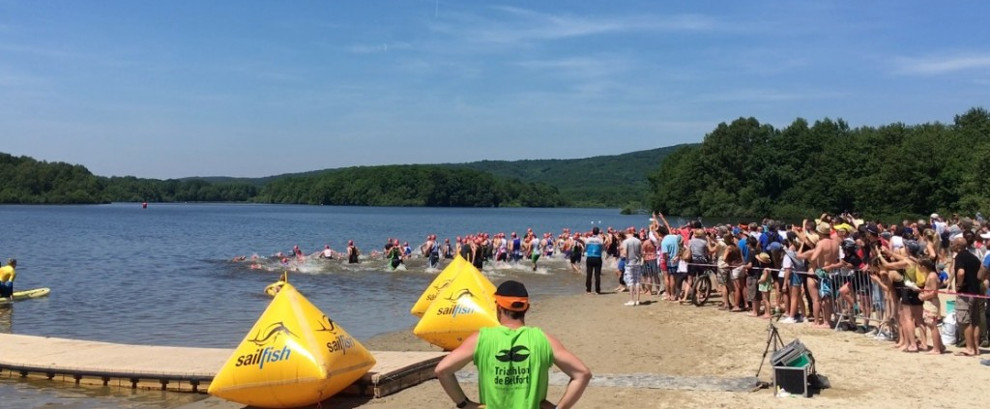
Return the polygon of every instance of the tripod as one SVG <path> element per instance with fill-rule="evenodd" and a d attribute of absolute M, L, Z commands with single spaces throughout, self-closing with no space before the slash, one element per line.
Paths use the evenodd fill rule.
<path fill-rule="evenodd" d="M 756 378 L 758 378 L 772 345 L 773 352 L 777 352 L 779 348 L 786 346 L 782 340 L 777 328 L 771 320 L 768 324 L 767 331 L 768 335 L 764 352 L 762 356 L 760 365 L 755 375 Z"/>

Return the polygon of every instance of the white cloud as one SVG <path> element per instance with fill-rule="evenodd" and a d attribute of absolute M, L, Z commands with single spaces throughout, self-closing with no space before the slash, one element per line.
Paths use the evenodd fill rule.
<path fill-rule="evenodd" d="M 900 60 L 899 72 L 908 74 L 927 75 L 934 75 L 971 70 L 990 70 L 990 54 L 982 55 L 973 54 L 951 57 L 931 57 L 920 59 L 911 59 L 905 58 Z"/>
<path fill-rule="evenodd" d="M 645 31 L 709 31 L 724 27 L 715 18 L 696 14 L 684 14 L 667 16 L 649 15 L 599 16 L 590 17 L 560 14 L 551 14 L 513 7 L 492 7 L 499 15 L 489 16 L 462 14 L 453 14 L 448 22 L 434 24 L 433 29 L 440 32 L 459 36 L 471 42 L 498 44 L 510 44 L 531 41 L 553 40 L 613 33 Z"/>
<path fill-rule="evenodd" d="M 390 51 L 407 50 L 411 48 L 411 44 L 404 42 L 381 42 L 383 43 L 367 44 L 355 44 L 345 47 L 347 51 L 354 54 L 370 54 L 385 53 Z"/>
<path fill-rule="evenodd" d="M 531 60 L 516 62 L 515 65 L 529 69 L 541 71 L 550 71 L 556 73 L 562 73 L 577 77 L 588 78 L 593 78 L 607 76 L 624 71 L 631 65 L 626 59 L 619 58 L 599 57 L 595 57 L 575 57 L 547 60 Z"/>
<path fill-rule="evenodd" d="M 697 101 L 710 102 L 780 102 L 804 100 L 812 100 L 838 98 L 844 96 L 842 92 L 826 91 L 817 91 L 813 90 L 796 92 L 771 89 L 739 89 L 716 93 L 702 94 L 696 98 Z"/>

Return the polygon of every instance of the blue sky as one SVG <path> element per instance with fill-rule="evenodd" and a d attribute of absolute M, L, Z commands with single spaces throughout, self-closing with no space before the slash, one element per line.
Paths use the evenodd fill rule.
<path fill-rule="evenodd" d="M 97 175 L 172 178 L 194 176 L 260 176 L 357 165 L 590 157 L 701 141 L 718 123 L 751 116 L 780 128 L 798 118 L 842 118 L 855 127 L 902 123 L 948 122 L 971 107 L 990 107 L 990 3 L 887 1 L 855 2 L 714 1 L 708 2 L 615 1 L 573 2 L 488 2 L 441 0 L 365 1 L 0 1 L 0 152 L 84 165 Z"/>

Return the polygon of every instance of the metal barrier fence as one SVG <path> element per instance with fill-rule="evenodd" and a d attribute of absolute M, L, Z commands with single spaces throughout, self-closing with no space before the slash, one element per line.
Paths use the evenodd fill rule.
<path fill-rule="evenodd" d="M 768 268 L 773 278 L 769 294 L 769 307 L 788 315 L 795 309 L 805 320 L 826 323 L 834 330 L 871 330 L 880 336 L 889 338 L 892 334 L 896 333 L 898 297 L 897 290 L 890 283 L 883 283 L 878 275 L 858 270 L 835 270 L 822 275 L 806 271 L 793 271 L 789 274 L 799 274 L 802 278 L 799 285 L 794 285 L 784 270 Z M 689 263 L 689 265 L 713 271 L 718 276 L 718 266 L 713 264 Z M 747 281 L 760 279 L 744 272 L 742 276 Z M 793 293 L 800 298 L 794 307 L 790 299 Z M 737 291 L 745 291 L 746 288 L 735 285 Z M 717 282 L 724 289 L 723 280 Z M 792 291 L 790 287 L 798 287 L 798 291 Z M 725 277 L 727 273 L 723 271 L 720 276 Z"/>
<path fill-rule="evenodd" d="M 892 282 L 887 274 L 871 272 L 864 270 L 838 269 L 823 274 L 806 271 L 791 271 L 801 277 L 796 308 L 786 304 L 790 303 L 790 281 L 785 279 L 783 270 L 768 268 L 774 278 L 769 294 L 769 305 L 772 310 L 782 310 L 785 315 L 796 309 L 803 320 L 819 322 L 835 331 L 845 330 L 868 334 L 882 340 L 897 340 L 902 322 L 921 330 L 922 338 L 918 341 L 940 336 L 941 324 L 932 331 L 925 314 L 915 314 L 902 307 L 902 293 L 904 284 Z M 688 285 L 683 274 L 674 275 L 673 288 L 666 288 L 666 279 L 669 273 L 658 266 L 659 275 L 644 273 L 644 281 L 653 285 L 643 286 L 646 291 L 681 294 L 683 285 Z M 721 278 L 730 274 L 724 271 L 720 272 L 718 265 L 703 263 L 687 263 L 693 273 L 701 277 L 706 277 L 721 291 L 725 291 Z M 982 299 L 986 305 L 973 312 L 974 318 L 980 320 L 980 329 L 984 342 L 990 342 L 990 331 L 987 327 L 990 316 L 990 296 L 976 295 L 965 296 Z M 946 308 L 950 303 L 940 300 L 940 317 L 952 314 L 952 310 Z M 941 297 L 961 295 L 941 288 L 937 292 Z M 759 279 L 744 273 L 745 281 Z M 735 289 L 745 293 L 746 286 Z"/>

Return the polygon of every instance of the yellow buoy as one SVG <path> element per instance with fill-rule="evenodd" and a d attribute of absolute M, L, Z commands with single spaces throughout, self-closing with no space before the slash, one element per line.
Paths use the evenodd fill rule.
<path fill-rule="evenodd" d="M 458 254 L 449 265 L 440 272 L 430 284 L 411 309 L 410 313 L 415 316 L 422 317 L 439 292 L 444 289 L 461 270 L 465 265 L 469 265 L 466 260 Z"/>
<path fill-rule="evenodd" d="M 291 284 L 284 282 L 275 297 L 235 351 L 216 375 L 207 390 L 212 395 L 246 405 L 269 408 L 289 408 L 313 404 L 327 399 L 357 381 L 375 365 L 375 359 L 362 345 L 297 291 Z"/>
<path fill-rule="evenodd" d="M 265 287 L 264 291 L 267 296 L 273 297 L 277 294 L 284 284 L 288 283 L 287 272 L 283 272 L 280 277 L 279 280 Z"/>
<path fill-rule="evenodd" d="M 446 350 L 453 350 L 463 342 L 465 338 L 481 328 L 499 325 L 496 314 L 494 298 L 495 286 L 475 268 L 469 264 L 465 266 L 447 286 L 440 291 L 414 329 L 415 335 Z"/>

